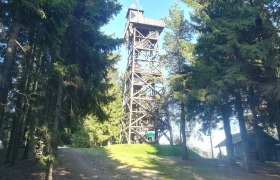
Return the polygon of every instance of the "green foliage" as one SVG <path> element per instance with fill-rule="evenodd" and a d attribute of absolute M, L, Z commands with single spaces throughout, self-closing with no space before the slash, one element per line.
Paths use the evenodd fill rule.
<path fill-rule="evenodd" d="M 189 42 L 191 35 L 192 31 L 188 25 L 186 19 L 185 21 L 183 10 L 182 11 L 176 3 L 171 8 L 169 12 L 169 18 L 165 18 L 165 23 L 168 30 L 164 37 L 164 49 L 166 50 L 166 54 L 163 57 L 165 66 L 169 71 L 170 75 L 168 80 L 170 89 L 170 96 L 176 101 L 183 102 L 187 101 L 188 88 L 187 86 L 189 78 L 187 71 L 188 71 L 190 65 L 194 60 L 192 53 L 194 46 L 193 44 Z"/>
<path fill-rule="evenodd" d="M 191 17 L 191 25 L 198 35 L 197 42 L 194 49 L 195 59 L 189 82 L 189 91 L 203 91 L 205 96 L 203 102 L 202 99 L 194 98 L 194 108 L 188 107 L 188 111 L 197 111 L 197 117 L 201 120 L 203 127 L 203 131 L 207 133 L 211 129 L 216 127 L 218 120 L 223 117 L 223 124 L 229 124 L 229 118 L 233 113 L 237 113 L 242 139 L 245 144 L 243 148 L 245 156 L 249 157 L 246 139 L 246 129 L 245 124 L 262 126 L 263 128 L 270 126 L 272 118 L 268 118 L 263 112 L 269 110 L 263 107 L 264 102 L 269 104 L 270 95 L 264 93 L 263 88 L 268 87 L 266 83 L 279 83 L 279 75 L 277 78 L 277 69 L 279 66 L 279 32 L 276 21 L 272 17 L 271 7 L 274 2 L 263 0 L 265 1 L 207 1 L 194 0 L 185 2 L 194 8 Z M 225 133 L 230 135 L 230 127 L 225 127 Z M 272 116 L 279 113 L 278 108 L 273 112 L 271 111 Z M 247 169 L 250 169 L 250 163 L 245 162 Z M 276 126 L 279 121 L 273 118 Z M 251 114 L 254 118 L 248 120 Z M 245 123 L 244 116 L 248 117 Z M 228 142 L 228 148 L 231 149 Z"/>
<path fill-rule="evenodd" d="M 173 103 L 177 108 L 172 108 L 174 112 L 168 113 L 174 115 L 174 119 L 180 119 L 180 134 L 182 138 L 183 150 L 182 155 L 184 160 L 188 158 L 186 142 L 186 129 L 191 131 L 194 123 L 194 115 L 185 111 L 186 106 L 192 106 L 190 89 L 189 82 L 191 75 L 192 63 L 194 63 L 195 59 L 193 55 L 194 45 L 190 41 L 192 37 L 192 30 L 185 18 L 183 10 L 179 8 L 178 4 L 176 3 L 169 9 L 169 18 L 165 18 L 165 24 L 168 29 L 164 37 L 164 49 L 166 50 L 166 54 L 163 56 L 165 60 L 165 64 L 170 73 L 168 81 L 169 89 L 167 100 Z M 180 115 L 175 113 L 178 107 L 180 111 Z M 186 117 L 188 122 L 186 127 Z"/>
<path fill-rule="evenodd" d="M 113 67 L 120 56 L 112 55 L 112 51 L 118 48 L 123 41 L 106 35 L 99 29 L 108 23 L 110 19 L 120 11 L 121 7 L 117 0 L 97 0 L 93 1 L 87 0 L 83 1 L 71 0 L 64 1 L 60 0 L 26 0 L 16 1 L 0 1 L 1 36 L 0 43 L 0 84 L 0 135 L 9 135 L 9 147 L 7 151 L 7 162 L 14 164 L 20 144 L 24 144 L 26 150 L 35 148 L 34 137 L 36 137 L 38 151 L 35 156 L 50 168 L 54 161 L 57 144 L 68 144 L 70 140 L 75 147 L 81 146 L 86 147 L 90 146 L 90 138 L 79 121 L 87 114 L 91 114 L 99 120 L 104 120 L 109 117 L 111 108 L 106 109 L 109 102 L 114 99 L 114 95 L 107 93 L 111 86 L 108 82 L 109 69 Z M 109 132 L 110 136 L 117 139 L 113 132 Z M 2 31 L 2 26 L 5 31 L 5 37 Z M 110 131 L 116 131 L 113 127 Z"/>
<path fill-rule="evenodd" d="M 108 117 L 105 121 L 101 119 L 95 115 L 91 114 L 86 116 L 82 121 L 83 125 L 82 126 L 82 130 L 78 131 L 78 134 L 75 133 L 75 136 L 79 136 L 79 132 L 81 131 L 87 135 L 89 142 L 90 147 L 107 145 L 109 143 L 118 143 L 119 141 L 120 124 L 122 108 L 121 103 L 122 99 L 121 94 L 120 84 L 118 79 L 117 72 L 112 69 L 109 74 L 109 80 L 110 87 L 106 95 L 111 96 L 113 99 L 107 104 L 103 104 L 101 107 Z M 83 147 L 85 146 L 80 146 Z"/>
<path fill-rule="evenodd" d="M 186 4 L 187 5 L 190 7 L 197 9 L 200 9 L 204 7 L 203 5 L 193 0 L 183 0 Z"/>
<path fill-rule="evenodd" d="M 90 147 L 90 138 L 87 132 L 83 129 L 80 130 L 71 135 L 71 147 L 81 147 L 85 148 Z"/>

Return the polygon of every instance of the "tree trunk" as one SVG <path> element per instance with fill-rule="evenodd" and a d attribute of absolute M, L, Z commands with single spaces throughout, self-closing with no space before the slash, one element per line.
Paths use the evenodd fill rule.
<path fill-rule="evenodd" d="M 279 119 L 280 113 L 280 104 L 278 101 L 274 104 L 276 104 L 275 107 L 273 114 L 274 114 L 273 116 L 275 124 L 276 124 L 277 133 L 279 142 L 280 140 L 280 117 Z"/>
<path fill-rule="evenodd" d="M 31 111 L 30 106 L 27 113 L 27 119 L 26 126 L 25 124 L 27 130 L 25 134 L 26 136 L 26 140 L 23 154 L 22 159 L 28 159 L 30 147 L 32 140 L 31 142 L 33 135 L 34 137 L 35 124 L 29 121 L 31 121 Z"/>
<path fill-rule="evenodd" d="M 11 134 L 9 140 L 9 144 L 6 156 L 6 162 L 11 162 L 11 165 L 14 166 L 15 164 L 16 159 L 18 151 L 20 140 L 23 123 L 23 108 L 24 108 L 23 98 L 21 94 L 18 94 L 17 100 L 16 103 L 15 113 L 12 124 Z M 20 88 L 23 89 L 24 87 L 24 80 L 26 80 L 27 79 L 23 78 L 20 84 Z M 23 92 L 21 89 L 20 92 Z"/>
<path fill-rule="evenodd" d="M 10 135 L 8 143 L 8 146 L 6 154 L 5 163 L 9 163 L 11 160 L 11 155 L 14 137 L 15 136 L 15 132 L 13 131 L 15 131 L 16 121 L 13 121 L 12 124 Z"/>
<path fill-rule="evenodd" d="M 23 153 L 22 159 L 28 159 L 30 146 L 30 141 L 31 141 L 29 136 L 28 134 L 28 138 L 26 144 L 24 148 L 24 152 Z"/>
<path fill-rule="evenodd" d="M 48 180 L 52 180 L 53 178 L 52 177 L 53 167 L 53 163 L 55 162 L 52 161 L 48 161 L 47 164 L 47 170 L 45 179 Z"/>
<path fill-rule="evenodd" d="M 209 131 L 210 142 L 211 148 L 211 158 L 214 159 L 214 153 L 213 148 L 212 135 L 211 128 Z"/>
<path fill-rule="evenodd" d="M 170 134 L 170 145 L 174 145 L 174 140 L 173 135 L 172 128 L 169 116 L 168 109 L 167 112 L 168 113 L 167 116 L 168 120 L 168 124 L 170 129 L 169 136 Z"/>
<path fill-rule="evenodd" d="M 280 140 L 280 120 L 277 120 L 276 123 L 277 132 L 278 140 Z"/>
<path fill-rule="evenodd" d="M 22 97 L 19 97 L 18 103 L 16 109 L 16 114 L 14 118 L 14 120 L 16 123 L 16 124 L 15 128 L 13 132 L 14 132 L 12 149 L 11 154 L 11 165 L 14 166 L 15 164 L 18 153 L 20 142 L 21 137 L 23 129 L 24 119 L 23 115 L 24 113 L 24 109 L 26 105 L 24 105 L 24 103 L 22 99 Z M 20 94 L 19 96 L 21 96 Z"/>
<path fill-rule="evenodd" d="M 26 73 L 23 73 L 22 77 L 19 84 L 19 93 L 17 97 L 17 101 L 15 111 L 15 115 L 13 121 L 15 121 L 15 123 L 14 130 L 12 130 L 14 134 L 12 137 L 13 137 L 12 142 L 13 143 L 11 151 L 11 163 L 13 167 L 15 164 L 18 153 L 20 142 L 22 135 L 23 128 L 25 119 L 25 113 L 27 108 L 27 104 L 25 102 L 25 96 L 28 92 L 28 89 L 30 85 L 30 79 Z M 24 66 L 27 70 L 28 66 L 29 65 L 23 62 L 22 64 L 23 68 Z"/>
<path fill-rule="evenodd" d="M 186 160 L 187 159 L 188 159 L 187 145 L 186 142 L 186 127 L 185 112 L 185 107 L 183 103 L 181 103 L 181 116 L 180 120 L 181 124 L 181 134 L 183 142 L 182 147 L 183 153 L 182 151 L 183 155 L 182 153 L 182 159 Z"/>
<path fill-rule="evenodd" d="M 238 120 L 239 124 L 240 131 L 242 144 L 243 154 L 243 159 L 246 172 L 253 172 L 253 166 L 251 158 L 250 149 L 249 150 L 250 146 L 247 131 L 245 122 L 243 106 L 242 107 L 242 102 L 240 93 L 236 93 L 236 97 L 235 106 L 237 113 Z"/>
<path fill-rule="evenodd" d="M 10 162 L 13 167 L 15 164 L 16 159 L 19 146 L 19 141 L 21 128 L 22 124 L 21 125 L 21 120 L 19 120 L 18 115 L 15 115 L 14 119 L 13 120 L 10 138 L 9 139 L 9 143 L 7 152 L 6 157 L 6 162 Z M 19 112 L 16 112 L 16 114 L 19 114 Z"/>
<path fill-rule="evenodd" d="M 28 159 L 30 147 L 32 142 L 32 138 L 34 135 L 35 128 L 36 124 L 36 122 L 32 121 L 35 119 L 32 116 L 32 108 L 33 104 L 31 103 L 30 102 L 27 108 L 26 123 L 25 125 L 27 130 L 26 133 L 26 141 L 24 149 L 23 157 L 21 158 L 26 159 Z M 33 83 L 32 87 L 31 92 L 37 92 L 37 83 L 39 82 L 33 80 Z M 37 68 L 36 73 L 40 73 L 38 69 Z"/>
<path fill-rule="evenodd" d="M 257 157 L 259 161 L 259 162 L 264 163 L 265 157 L 264 151 L 263 150 L 264 148 L 263 143 L 264 145 L 264 140 L 262 136 L 262 131 L 263 131 L 257 124 L 253 124 L 253 130 L 255 134 L 256 146 L 257 153 Z"/>
<path fill-rule="evenodd" d="M 255 136 L 256 147 L 257 155 L 258 160 L 262 163 L 264 163 L 264 157 L 263 144 L 262 131 L 261 127 L 259 127 L 258 123 L 257 110 L 256 111 L 257 103 L 256 95 L 252 86 L 251 88 L 250 86 L 249 91 L 249 95 L 248 99 L 250 108 L 253 116 L 252 125 L 253 123 L 253 129 Z"/>
<path fill-rule="evenodd" d="M 234 164 L 235 162 L 234 148 L 232 140 L 231 130 L 230 119 L 231 110 L 229 104 L 224 104 L 221 109 L 222 116 L 223 122 L 224 131 L 226 139 L 226 143 L 227 157 L 227 162 L 230 164 Z"/>
<path fill-rule="evenodd" d="M 56 106 L 54 115 L 54 119 L 52 132 L 51 143 L 50 152 L 49 152 L 52 157 L 56 157 L 58 140 L 58 130 L 60 118 L 61 108 L 63 92 L 63 84 L 62 80 L 59 80 L 57 97 Z M 47 165 L 46 177 L 44 178 L 47 180 L 52 180 L 52 175 L 54 160 L 53 158 L 52 158 L 48 160 Z"/>
<path fill-rule="evenodd" d="M 170 145 L 174 145 L 173 141 L 173 137 L 172 128 L 169 115 L 168 105 L 165 105 L 164 107 L 164 111 L 166 115 L 166 119 L 168 120 L 168 128 L 170 129 L 169 133 L 169 137 L 166 133 L 165 136 L 168 140 L 170 144 Z"/>
<path fill-rule="evenodd" d="M 16 24 L 14 24 L 11 30 L 10 37 L 9 35 L 9 40 L 7 44 L 7 48 L 3 64 L 2 65 L 0 73 L 0 136 L 2 133 L 2 128 L 5 112 L 5 110 L 7 102 L 8 93 L 11 88 L 12 80 L 12 76 L 11 72 L 12 66 L 15 61 L 16 53 L 16 46 L 17 46 L 15 41 L 18 37 L 19 31 L 19 26 Z"/>
<path fill-rule="evenodd" d="M 173 140 L 172 126 L 171 125 L 169 113 L 168 106 L 167 104 L 164 109 L 165 113 L 166 113 L 166 117 L 168 121 L 168 125 L 170 129 L 169 136 L 170 136 L 168 140 L 169 140 L 170 144 L 170 145 L 174 145 Z"/>

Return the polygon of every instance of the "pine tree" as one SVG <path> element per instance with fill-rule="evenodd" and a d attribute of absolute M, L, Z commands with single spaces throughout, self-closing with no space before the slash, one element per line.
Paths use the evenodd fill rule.
<path fill-rule="evenodd" d="M 1 28 L 1 43 L 5 44 L 1 49 L 1 64 L 0 81 L 4 85 L 0 87 L 0 130 L 2 135 L 10 134 L 6 158 L 8 162 L 15 164 L 19 145 L 24 142 L 25 146 L 24 157 L 27 157 L 29 148 L 34 148 L 33 144 L 44 148 L 40 156 L 44 159 L 48 167 L 46 179 L 52 179 L 52 168 L 58 144 L 62 141 L 61 133 L 66 125 L 72 126 L 82 117 L 88 113 L 92 113 L 100 119 L 106 119 L 106 111 L 100 107 L 109 102 L 112 98 L 104 93 L 110 86 L 107 81 L 109 68 L 113 66 L 117 59 L 109 57 L 110 53 L 120 45 L 121 40 L 104 35 L 99 28 L 108 23 L 112 16 L 118 13 L 121 7 L 116 0 L 102 1 L 78 1 L 74 0 L 66 1 L 51 0 L 33 1 L 27 0 L 19 1 L 0 1 L 0 7 L 1 11 L 0 16 L 1 26 L 5 26 L 7 37 L 3 36 Z M 2 124 L 6 127 L 1 128 Z"/>
<path fill-rule="evenodd" d="M 73 134 L 72 138 L 73 140 L 72 142 L 75 147 L 80 145 L 85 146 L 102 146 L 110 144 L 115 144 L 119 142 L 120 120 L 121 120 L 122 106 L 121 88 L 117 73 L 117 71 L 113 69 L 109 71 L 109 80 L 110 78 L 109 84 L 111 85 L 106 95 L 114 98 L 107 104 L 103 104 L 101 107 L 107 115 L 107 120 L 100 120 L 100 118 L 93 114 L 87 115 L 82 121 L 83 124 L 81 128 L 78 132 Z M 76 136 L 80 136 L 80 134 L 85 134 L 90 139 L 88 140 L 81 139 Z M 87 141 L 84 144 L 83 141 Z M 82 142 L 78 141 L 82 140 Z"/>
<path fill-rule="evenodd" d="M 195 29 L 199 34 L 195 51 L 197 57 L 194 66 L 196 70 L 193 74 L 194 80 L 196 87 L 203 87 L 210 98 L 216 101 L 214 105 L 221 108 L 224 120 L 228 119 L 228 112 L 222 107 L 230 103 L 234 103 L 234 110 L 238 118 L 243 145 L 244 159 L 245 167 L 248 172 L 252 171 L 252 166 L 250 158 L 246 125 L 247 121 L 245 121 L 244 112 L 249 109 L 255 110 L 256 105 L 253 105 L 253 101 L 249 102 L 247 98 L 250 95 L 247 89 L 253 88 L 255 92 L 262 93 L 258 90 L 265 81 L 275 81 L 276 68 L 278 62 L 277 58 L 278 37 L 276 29 L 268 15 L 267 9 L 268 1 L 210 1 L 185 1 L 195 8 L 194 13 L 191 18 Z M 276 66 L 269 66 L 273 64 Z"/>
<path fill-rule="evenodd" d="M 182 138 L 183 148 L 183 159 L 188 159 L 186 140 L 186 119 L 187 115 L 186 111 L 187 101 L 188 96 L 187 93 L 187 86 L 188 74 L 187 70 L 189 65 L 192 60 L 192 56 L 188 53 L 193 49 L 193 44 L 189 42 L 191 38 L 191 30 L 186 21 L 183 10 L 182 11 L 179 7 L 176 3 L 169 9 L 169 17 L 165 19 L 166 28 L 168 29 L 164 37 L 164 48 L 166 51 L 166 55 L 164 55 L 165 63 L 168 70 L 170 74 L 169 80 L 170 92 L 170 96 L 175 103 L 180 107 L 180 133 Z"/>

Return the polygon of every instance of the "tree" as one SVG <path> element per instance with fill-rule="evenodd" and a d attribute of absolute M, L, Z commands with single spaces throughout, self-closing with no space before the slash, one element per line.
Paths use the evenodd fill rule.
<path fill-rule="evenodd" d="M 83 133 L 89 138 L 89 143 L 86 143 L 83 145 L 92 147 L 97 146 L 103 146 L 109 144 L 115 144 L 119 142 L 120 120 L 121 120 L 122 106 L 121 87 L 116 70 L 110 70 L 109 75 L 109 79 L 110 79 L 109 83 L 111 86 L 106 94 L 113 98 L 108 104 L 103 104 L 101 108 L 102 108 L 108 117 L 105 121 L 100 120 L 96 115 L 92 114 L 86 116 L 82 121 L 83 124 L 81 128 L 78 132 L 73 134 L 73 138 L 75 138 Z M 77 141 L 74 140 L 73 143 L 76 143 L 73 145 L 80 145 L 79 140 Z M 86 141 L 83 138 L 82 141 Z"/>
<path fill-rule="evenodd" d="M 55 115 L 57 115 L 58 119 L 54 119 L 53 127 L 50 152 L 48 153 L 55 155 L 55 150 L 58 144 L 58 139 L 55 135 L 61 126 L 59 123 L 59 117 L 62 116 L 62 109 L 66 112 L 70 112 L 71 116 L 64 114 L 65 119 L 71 120 L 74 114 L 84 115 L 91 111 L 97 115 L 100 119 L 104 119 L 107 117 L 101 107 L 101 103 L 107 103 L 111 100 L 103 93 L 108 88 L 107 77 L 108 69 L 116 62 L 114 58 L 109 58 L 110 52 L 116 48 L 121 42 L 120 40 L 104 35 L 100 30 L 101 26 L 105 25 L 113 15 L 119 12 L 121 6 L 115 1 L 105 1 L 99 0 L 94 2 L 90 1 L 78 2 L 73 11 L 73 15 L 65 32 L 61 50 L 61 58 L 58 63 L 57 69 L 61 78 L 54 84 L 58 85 L 58 96 L 60 93 L 60 86 L 62 85 L 66 86 L 65 91 L 60 94 L 67 99 L 66 100 L 60 110 L 60 97 L 57 96 Z M 47 176 L 51 174 L 53 162 L 51 158 L 49 162 Z"/>
<path fill-rule="evenodd" d="M 190 34 L 191 31 L 184 17 L 184 13 L 176 3 L 169 9 L 169 18 L 165 19 L 166 28 L 169 28 L 164 37 L 164 48 L 166 51 L 166 55 L 164 55 L 165 62 L 166 66 L 169 71 L 170 75 L 170 96 L 173 102 L 178 104 L 180 107 L 180 133 L 183 140 L 183 159 L 188 159 L 186 140 L 186 112 L 187 86 L 187 80 L 188 78 L 187 71 L 190 61 L 191 61 L 189 51 L 194 47 L 189 41 L 191 37 Z"/>
<path fill-rule="evenodd" d="M 195 50 L 196 60 L 194 66 L 196 70 L 192 75 L 194 78 L 193 82 L 196 84 L 196 88 L 201 87 L 206 90 L 206 94 L 214 100 L 214 105 L 222 110 L 225 128 L 230 130 L 226 122 L 232 109 L 236 113 L 239 123 L 243 146 L 245 168 L 248 172 L 252 171 L 252 165 L 250 159 L 247 134 L 246 123 L 248 123 L 245 112 L 250 109 L 256 113 L 255 108 L 257 106 L 253 101 L 249 102 L 247 97 L 253 95 L 249 93 L 248 89 L 253 88 L 255 92 L 264 93 L 256 90 L 261 87 L 265 80 L 275 81 L 276 68 L 278 62 L 277 57 L 279 46 L 277 43 L 279 42 L 276 28 L 273 24 L 272 20 L 269 15 L 272 9 L 267 8 L 270 2 L 266 1 L 214 1 L 192 1 L 186 0 L 185 2 L 194 7 L 194 14 L 191 16 L 193 27 L 199 34 Z M 230 132 L 225 132 L 228 140 Z M 233 104 L 233 109 L 229 108 Z M 258 101 L 259 103 L 264 101 Z"/>
<path fill-rule="evenodd" d="M 121 44 L 121 40 L 105 35 L 99 29 L 110 20 L 112 16 L 118 13 L 121 7 L 116 0 L 78 1 L 74 0 L 68 1 L 51 0 L 33 1 L 27 0 L 19 1 L 4 1 L 0 2 L 1 15 L 0 20 L 7 31 L 7 38 L 0 39 L 5 46 L 1 47 L 1 84 L 0 95 L 1 104 L 0 111 L 0 130 L 5 129 L 4 134 L 10 134 L 6 158 L 8 163 L 15 164 L 19 146 L 23 142 L 25 146 L 25 157 L 28 153 L 28 149 L 38 147 L 44 150 L 40 153 L 43 157 L 48 167 L 46 179 L 52 179 L 52 168 L 56 152 L 57 146 L 62 140 L 61 135 L 64 130 L 73 128 L 73 124 L 77 124 L 78 119 L 89 113 L 93 113 L 100 119 L 106 119 L 106 114 L 101 107 L 112 99 L 103 93 L 111 86 L 107 83 L 109 68 L 113 66 L 117 59 L 108 56 Z M 6 126 L 1 128 L 2 124 Z"/>

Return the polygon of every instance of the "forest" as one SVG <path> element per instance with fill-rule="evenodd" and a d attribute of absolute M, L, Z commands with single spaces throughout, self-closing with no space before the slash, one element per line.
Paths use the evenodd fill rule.
<path fill-rule="evenodd" d="M 115 64 L 122 58 L 118 50 L 124 40 L 106 34 L 100 29 L 121 11 L 122 7 L 118 0 L 2 0 L 0 4 L 0 139 L 3 143 L 5 154 L 5 163 L 14 166 L 22 159 L 32 158 L 44 165 L 46 172 L 46 179 L 51 180 L 58 147 L 66 145 L 73 147 L 95 147 L 119 143 L 120 122 L 122 110 L 122 81 Z M 183 144 L 186 145 L 186 128 L 196 123 L 202 124 L 202 131 L 208 135 L 222 122 L 226 139 L 226 159 L 229 164 L 236 164 L 231 127 L 233 118 L 237 120 L 242 142 L 243 161 L 246 172 L 254 172 L 250 150 L 249 135 L 252 131 L 255 135 L 257 151 L 261 152 L 265 144 L 261 136 L 262 132 L 280 137 L 280 17 L 280 0 L 182 0 L 185 6 L 191 9 L 190 18 L 186 18 L 184 10 L 176 3 L 170 8 L 169 16 L 164 18 L 166 31 L 163 38 L 163 46 L 164 52 L 161 57 L 162 62 L 169 74 L 166 80 L 168 91 L 165 98 L 168 104 L 178 112 Z M 262 162 L 264 158 L 262 153 L 257 153 L 258 160 Z M 182 159 L 188 159 L 186 147 Z"/>
<path fill-rule="evenodd" d="M 167 53 L 165 58 L 167 67 L 171 73 L 169 77 L 170 95 L 171 101 L 177 103 L 181 113 L 181 125 L 198 121 L 202 123 L 204 131 L 207 133 L 216 127 L 218 123 L 222 122 L 226 138 L 227 160 L 231 163 L 235 162 L 233 142 L 231 131 L 231 121 L 233 117 L 237 119 L 241 137 L 243 160 L 246 172 L 253 172 L 249 138 L 249 132 L 253 131 L 256 137 L 257 156 L 259 160 L 263 162 L 263 155 L 262 150 L 266 145 L 261 135 L 263 131 L 280 135 L 280 127 L 278 115 L 279 111 L 279 35 L 280 22 L 279 17 L 279 1 L 253 0 L 246 1 L 242 0 L 224 1 L 195 1 L 185 0 L 186 5 L 193 8 L 189 21 L 184 18 L 184 12 L 176 5 L 170 9 L 170 17 L 166 19 L 166 27 L 170 30 L 164 37 L 164 47 Z M 197 41 L 192 41 L 195 37 Z"/>

